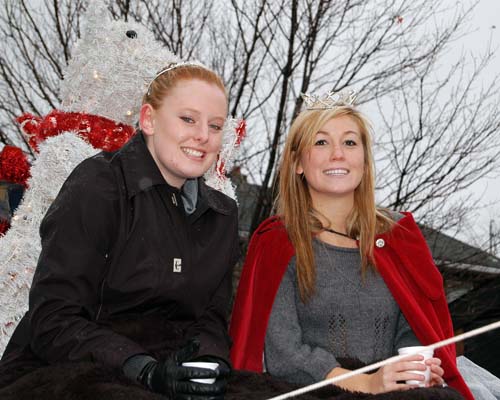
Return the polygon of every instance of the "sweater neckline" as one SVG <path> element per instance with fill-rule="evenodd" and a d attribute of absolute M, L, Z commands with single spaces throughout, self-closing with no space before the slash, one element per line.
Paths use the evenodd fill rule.
<path fill-rule="evenodd" d="M 336 251 L 348 253 L 359 253 L 359 247 L 352 248 L 350 247 L 343 247 L 330 244 L 323 241 L 315 237 L 314 239 L 313 237 L 313 242 L 315 242 L 319 245 L 323 246 L 329 249 Z"/>

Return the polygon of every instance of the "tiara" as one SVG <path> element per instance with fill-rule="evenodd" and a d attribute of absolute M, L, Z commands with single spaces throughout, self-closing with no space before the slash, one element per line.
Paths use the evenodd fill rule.
<path fill-rule="evenodd" d="M 303 93 L 301 93 L 301 96 L 304 101 L 306 111 L 307 110 L 323 110 L 330 109 L 341 106 L 353 106 L 355 102 L 357 97 L 357 93 L 353 90 L 344 90 L 339 92 L 330 91 L 322 95 Z"/>
<path fill-rule="evenodd" d="M 147 91 L 147 95 L 150 95 L 151 87 L 152 84 L 158 77 L 167 72 L 174 69 L 185 66 L 195 66 L 203 68 L 208 69 L 206 66 L 199 62 L 194 61 L 179 61 L 181 62 L 177 62 L 171 63 L 166 67 L 159 71 L 154 77 L 148 85 Z"/>

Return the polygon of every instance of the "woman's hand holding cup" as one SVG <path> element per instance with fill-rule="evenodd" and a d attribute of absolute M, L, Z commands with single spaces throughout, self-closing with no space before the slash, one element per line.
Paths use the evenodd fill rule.
<path fill-rule="evenodd" d="M 398 349 L 398 355 L 417 355 L 421 356 L 421 361 L 416 361 L 426 366 L 425 370 L 420 367 L 415 366 L 414 369 L 408 372 L 424 375 L 424 379 L 407 379 L 405 383 L 412 385 L 417 385 L 421 387 L 440 385 L 444 383 L 443 377 L 444 371 L 441 367 L 441 361 L 439 358 L 433 357 L 433 350 L 423 346 L 412 346 Z"/>
<path fill-rule="evenodd" d="M 443 386 L 445 382 L 443 378 L 444 372 L 443 368 L 441 366 L 441 359 L 434 357 L 429 359 L 425 360 L 425 364 L 430 368 L 430 378 L 428 386 Z"/>

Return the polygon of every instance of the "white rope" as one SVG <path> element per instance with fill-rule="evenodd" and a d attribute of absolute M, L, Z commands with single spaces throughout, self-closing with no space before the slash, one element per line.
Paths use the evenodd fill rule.
<path fill-rule="evenodd" d="M 418 350 L 413 353 L 409 353 L 405 355 L 394 356 L 387 359 L 341 375 L 315 383 L 295 390 L 269 399 L 267 400 L 283 400 L 303 394 L 352 377 L 358 375 L 375 370 L 386 365 L 400 360 L 414 354 L 419 354 Z M 500 321 L 498 321 L 470 331 L 424 347 L 433 350 L 479 335 L 492 330 L 500 328 Z"/>

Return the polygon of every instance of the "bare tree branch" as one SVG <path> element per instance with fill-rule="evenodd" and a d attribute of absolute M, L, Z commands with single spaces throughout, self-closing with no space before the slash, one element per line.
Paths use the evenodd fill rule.
<path fill-rule="evenodd" d="M 25 112 L 30 112 L 40 115 L 59 105 L 59 86 L 63 76 L 63 70 L 69 59 L 72 45 L 79 35 L 79 19 L 84 9 L 83 0 L 46 0 L 35 6 L 23 0 L 5 0 L 0 11 L 0 81 L 0 119 L 10 142 L 22 146 L 27 151 L 32 151 L 26 145 L 20 130 L 13 122 L 14 118 Z"/>
<path fill-rule="evenodd" d="M 462 196 L 472 183 L 493 171 L 498 165 L 498 140 L 494 134 L 498 129 L 498 80 L 493 78 L 485 87 L 479 87 L 493 56 L 492 51 L 470 65 L 462 58 L 450 64 L 445 74 L 441 64 L 452 44 L 467 34 L 466 25 L 478 0 L 470 0 L 461 8 L 423 0 L 328 0 L 280 1 L 206 0 L 196 2 L 181 0 L 108 0 L 108 10 L 115 19 L 140 22 L 152 30 L 159 41 L 183 58 L 200 60 L 221 74 L 228 89 L 231 114 L 247 118 L 249 132 L 239 163 L 254 182 L 262 184 L 253 218 L 253 227 L 270 212 L 269 188 L 275 183 L 281 149 L 290 123 L 302 107 L 301 92 L 339 90 L 348 86 L 359 90 L 362 104 L 378 106 L 382 127 L 377 132 L 378 185 L 381 203 L 393 208 L 410 210 L 434 226 L 459 226 L 474 200 Z M 88 0 L 42 0 L 36 5 L 25 0 L 4 0 L 0 13 L 0 141 L 23 146 L 24 140 L 13 119 L 26 111 L 41 115 L 59 105 L 59 86 L 75 40 L 79 37 L 80 21 Z M 487 152 L 480 144 L 488 142 Z"/>

